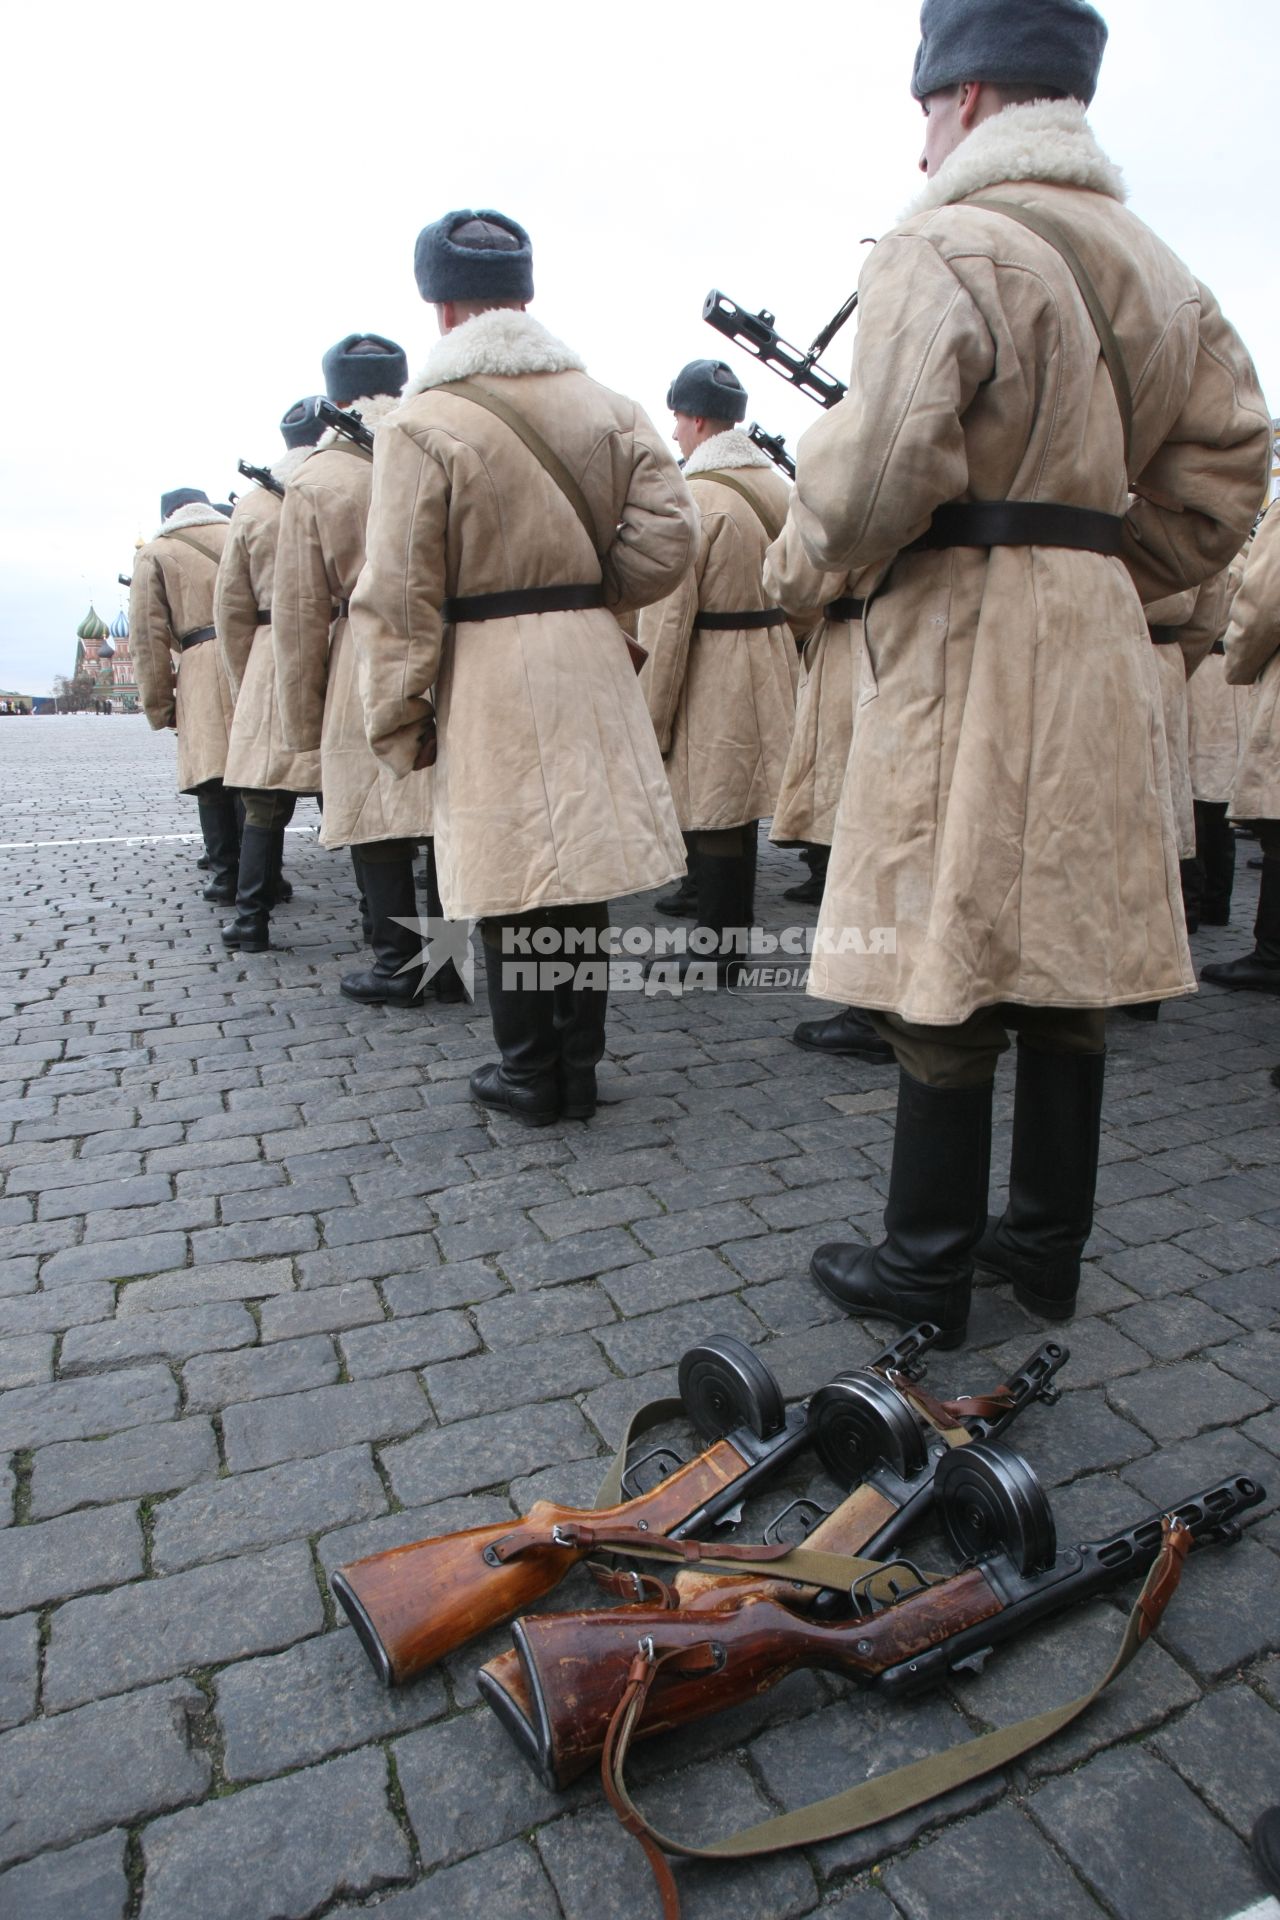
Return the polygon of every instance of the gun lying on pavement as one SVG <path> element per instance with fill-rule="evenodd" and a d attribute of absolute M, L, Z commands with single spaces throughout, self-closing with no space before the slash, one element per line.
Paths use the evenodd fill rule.
<path fill-rule="evenodd" d="M 237 464 L 239 473 L 279 497 L 284 498 L 285 487 L 269 469 L 257 466 L 240 459 Z"/>
<path fill-rule="evenodd" d="M 882 1557 L 934 1504 L 939 1466 L 953 1448 L 996 1438 L 1030 1405 L 1057 1400 L 1053 1379 L 1070 1355 L 1058 1342 L 1045 1342 L 1010 1380 L 986 1398 L 942 1403 L 906 1381 L 898 1387 L 867 1368 L 849 1372 L 818 1392 L 808 1405 L 815 1450 L 835 1478 L 862 1481 L 834 1511 L 825 1515 L 809 1501 L 794 1501 L 764 1530 L 766 1546 L 783 1539 L 787 1520 L 800 1510 L 808 1521 L 802 1540 L 807 1550 Z M 548 1752 L 520 1649 L 513 1648 L 480 1668 L 479 1691 L 547 1787 L 562 1788 L 600 1757 L 608 1727 L 607 1715 L 597 1721 L 589 1740 L 580 1726 L 572 1750 Z M 651 1588 L 665 1607 L 704 1612 L 763 1596 L 822 1618 L 850 1610 L 847 1593 L 762 1574 L 684 1570 L 669 1585 L 634 1574 L 616 1576 L 605 1588 L 639 1602 Z"/>
<path fill-rule="evenodd" d="M 1156 1512 L 1109 1538 L 1058 1552 L 1050 1507 L 1028 1463 L 998 1443 L 979 1442 L 946 1455 L 938 1473 L 938 1509 L 954 1545 L 972 1564 L 951 1577 L 924 1574 L 911 1563 L 851 1562 L 850 1619 L 834 1622 L 815 1619 L 769 1593 L 753 1593 L 736 1606 L 668 1611 L 638 1607 L 533 1616 L 515 1621 L 513 1629 L 543 1746 L 539 1770 L 546 1779 L 571 1779 L 600 1749 L 603 1724 L 605 1787 L 617 1786 L 632 1734 L 667 1731 L 751 1700 L 797 1669 L 819 1669 L 861 1681 L 892 1698 L 915 1694 L 958 1672 L 980 1671 L 991 1651 L 1038 1621 L 1160 1566 L 1144 1589 L 1131 1654 L 1158 1622 L 1190 1545 L 1239 1538 L 1236 1516 L 1263 1500 L 1264 1490 L 1249 1477 L 1231 1478 L 1165 1513 Z M 1067 1723 L 1066 1717 L 1022 1745 L 1021 1752 Z M 899 1805 L 914 1805 L 945 1788 L 936 1786 Z M 1007 1753 L 981 1770 L 1006 1764 Z M 1081 1712 L 1093 1693 L 1071 1707 Z M 882 1809 L 860 1825 L 888 1816 Z"/>
<path fill-rule="evenodd" d="M 474 1636 L 512 1616 L 549 1591 L 591 1550 L 574 1544 L 570 1532 L 576 1524 L 679 1539 L 737 1517 L 743 1501 L 813 1441 L 807 1405 L 786 1408 L 777 1380 L 749 1347 L 724 1335 L 689 1349 L 679 1363 L 680 1400 L 655 1402 L 635 1417 L 594 1510 L 537 1502 L 526 1517 L 426 1539 L 353 1562 L 335 1571 L 330 1583 L 385 1686 L 402 1685 Z M 623 1473 L 626 1448 L 633 1434 L 684 1413 L 712 1446 L 685 1464 L 670 1449 L 657 1448 Z M 920 1355 L 940 1337 L 937 1327 L 925 1322 L 880 1354 L 871 1366 L 908 1379 L 920 1369 Z M 647 1489 L 641 1485 L 647 1469 L 654 1477 Z"/>
<path fill-rule="evenodd" d="M 374 433 L 365 426 L 359 412 L 352 410 L 343 410 L 323 396 L 314 401 L 314 417 L 346 438 L 364 451 L 372 453 L 374 445 Z"/>

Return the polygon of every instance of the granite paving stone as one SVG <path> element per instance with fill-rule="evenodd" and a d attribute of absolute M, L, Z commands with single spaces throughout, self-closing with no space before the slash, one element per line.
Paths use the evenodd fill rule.
<path fill-rule="evenodd" d="M 404 1373 L 328 1386 L 227 1407 L 222 1417 L 226 1463 L 233 1473 L 345 1447 L 354 1443 L 409 1435 L 432 1421 L 431 1411 L 414 1374 Z"/>
<path fill-rule="evenodd" d="M 517 1348 L 427 1367 L 422 1378 L 441 1424 L 547 1399 L 552 1393 L 568 1394 L 589 1389 L 610 1378 L 610 1370 L 594 1341 L 585 1335 L 565 1335 L 552 1340 L 530 1341 Z"/>
<path fill-rule="evenodd" d="M 372 1285 L 366 1281 L 319 1288 L 265 1299 L 260 1308 L 261 1337 L 264 1343 L 281 1340 L 290 1341 L 310 1333 L 338 1331 L 379 1321 L 383 1318 L 383 1308 Z"/>
<path fill-rule="evenodd" d="M 359 1895 L 407 1878 L 411 1863 L 408 1844 L 388 1804 L 386 1755 L 377 1749 L 327 1761 L 322 1765 L 151 1822 L 142 1838 L 145 1878 L 141 1915 L 151 1920 L 247 1920 L 303 1920 L 336 1895 Z"/>
<path fill-rule="evenodd" d="M 542 1786 L 528 1766 L 512 1757 L 510 1739 L 492 1714 L 481 1708 L 397 1738 L 392 1747 L 405 1806 L 424 1865 L 445 1864 L 498 1845 L 561 1813 L 570 1802 Z"/>
<path fill-rule="evenodd" d="M 30 1718 L 36 1709 L 38 1690 L 39 1623 L 35 1612 L 0 1620 L 0 1730 L 4 1730 Z"/>
<path fill-rule="evenodd" d="M 6 1865 L 125 1822 L 202 1797 L 212 1775 L 209 1758 L 192 1742 L 192 1722 L 204 1707 L 204 1697 L 191 1684 L 181 1682 L 138 1690 L 125 1697 L 99 1701 L 76 1711 L 39 1718 L 0 1737 L 0 1769 L 10 1784 L 0 1803 L 0 1864 Z"/>
<path fill-rule="evenodd" d="M 454 1866 L 439 1869 L 414 1887 L 394 1893 L 376 1906 L 377 1920 L 437 1920 L 446 1914 L 452 1920 L 494 1920 L 494 1915 L 515 1920 L 562 1920 L 561 1910 L 535 1852 L 523 1841 L 512 1841 Z M 353 1920 L 370 1909 L 344 1906 L 334 1910 L 330 1920 Z"/>
<path fill-rule="evenodd" d="M 193 1357 L 180 1370 L 186 1408 L 192 1411 L 218 1410 L 239 1402 L 268 1398 L 332 1384 L 339 1379 L 339 1364 L 332 1340 L 321 1333 L 262 1346 Z"/>
<path fill-rule="evenodd" d="M 463 1313 L 444 1311 L 404 1317 L 343 1332 L 339 1343 L 348 1376 L 356 1379 L 420 1368 L 471 1353 L 480 1343 L 480 1337 Z"/>
<path fill-rule="evenodd" d="M 30 1510 L 33 1518 L 43 1518 L 81 1506 L 167 1492 L 216 1474 L 219 1464 L 215 1433 L 208 1419 L 179 1419 L 156 1427 L 135 1428 L 101 1440 L 60 1442 L 37 1450 L 32 1461 Z"/>
<path fill-rule="evenodd" d="M 322 1453 L 312 1459 L 297 1460 L 204 1483 L 157 1505 L 153 1517 L 152 1563 L 157 1572 L 168 1573 L 256 1548 L 304 1537 L 381 1512 L 387 1499 L 367 1448 L 357 1447 Z"/>
<path fill-rule="evenodd" d="M 1175 1768 L 1180 1775 L 1241 1838 L 1247 1841 L 1255 1820 L 1276 1802 L 1276 1782 L 1280 1780 L 1280 1716 L 1256 1693 L 1245 1685 L 1229 1685 L 1203 1700 L 1174 1723 L 1162 1729 L 1151 1743 L 1154 1751 Z"/>
<path fill-rule="evenodd" d="M 45 1668 L 44 1702 L 53 1712 L 164 1679 L 188 1669 L 285 1647 L 321 1629 L 325 1618 L 308 1551 L 298 1542 L 156 1579 L 144 1580 L 108 1593 L 67 1602 L 54 1615 Z"/>
<path fill-rule="evenodd" d="M 119 1313 L 155 1312 L 171 1308 L 206 1305 L 213 1301 L 258 1300 L 292 1291 L 295 1284 L 289 1260 L 281 1259 L 237 1260 L 168 1272 L 130 1282 L 120 1293 Z"/>
<path fill-rule="evenodd" d="M 0 1401 L 0 1451 L 38 1447 L 60 1440 L 89 1438 L 101 1434 L 170 1419 L 177 1410 L 178 1388 L 168 1369 L 160 1365 L 146 1365 L 120 1370 L 108 1376 L 89 1376 L 51 1384 L 11 1389 Z"/>
<path fill-rule="evenodd" d="M 1266 1407 L 1266 1397 L 1209 1362 L 1191 1361 L 1142 1373 L 1113 1385 L 1108 1392 L 1108 1399 L 1116 1410 L 1139 1425 L 1157 1442 L 1170 1442 L 1190 1437 L 1213 1427 L 1241 1422 Z"/>
<path fill-rule="evenodd" d="M 124 1920 L 130 1892 L 125 1866 L 126 1834 L 119 1829 L 74 1846 L 42 1856 L 0 1875 L 0 1910 L 18 1920 Z"/>
<path fill-rule="evenodd" d="M 409 1506 L 422 1506 L 458 1494 L 501 1485 L 542 1465 L 594 1455 L 598 1444 L 579 1411 L 570 1403 L 557 1402 L 538 1407 L 506 1411 L 485 1419 L 459 1422 L 382 1449 L 382 1457 L 397 1499 Z"/>
<path fill-rule="evenodd" d="M 70 1326 L 61 1343 L 59 1373 L 64 1378 L 155 1356 L 179 1361 L 193 1355 L 251 1345 L 257 1336 L 253 1319 L 242 1303 L 232 1302 L 155 1312 L 135 1313 L 107 1323 Z"/>
<path fill-rule="evenodd" d="M 1045 1785 L 1030 1801 L 1029 1810 L 1036 1823 L 1060 1849 L 1076 1872 L 1120 1920 L 1151 1920 L 1155 1910 L 1162 1920 L 1225 1920 L 1257 1904 L 1264 1892 L 1240 1843 L 1228 1827 L 1216 1820 L 1174 1772 L 1151 1755 L 1122 1750 L 1099 1755 L 1077 1772 Z M 1133 1845 L 1135 1832 L 1147 1836 L 1147 1846 Z"/>
<path fill-rule="evenodd" d="M 991 1920 L 1018 1920 L 1027 1913 L 1053 1915 L 1055 1920 L 1092 1920 L 1100 1911 L 1093 1898 L 1022 1811 L 1010 1806 L 993 1808 L 950 1827 L 886 1870 L 884 1887 L 905 1920 L 955 1920 L 957 1890 L 963 1887 L 965 1909 L 984 1913 Z"/>

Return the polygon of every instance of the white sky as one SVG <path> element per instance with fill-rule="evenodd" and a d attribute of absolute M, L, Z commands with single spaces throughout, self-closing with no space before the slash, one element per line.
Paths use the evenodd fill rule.
<path fill-rule="evenodd" d="M 813 0 L 788 6 L 667 0 L 611 7 L 594 0 L 486 0 L 484 7 L 398 0 L 221 0 L 209 7 L 120 0 L 108 7 L 25 6 L 10 26 L 0 156 L 8 197 L 9 291 L 0 320 L 0 357 L 10 418 L 0 475 L 0 687 L 41 693 L 74 662 L 74 628 L 91 600 L 108 620 L 119 609 L 137 535 L 154 532 L 162 489 L 191 484 L 225 499 L 240 457 L 266 462 L 282 451 L 275 424 L 291 401 L 321 386 L 320 354 L 347 331 L 378 331 L 401 341 L 415 370 L 435 335 L 411 275 L 419 227 L 454 206 L 496 207 L 520 219 L 533 235 L 538 317 L 581 351 L 597 378 L 638 398 L 662 426 L 667 382 L 686 359 L 723 351 L 750 387 L 751 415 L 793 444 L 815 409 L 700 323 L 701 299 L 713 283 L 750 307 L 770 306 L 786 336 L 804 345 L 857 283 L 863 236 L 884 232 L 916 189 L 922 119 L 908 92 L 918 0 Z M 1280 411 L 1280 268 L 1274 187 L 1280 10 L 1268 0 L 1102 0 L 1113 33 L 1092 123 L 1130 182 L 1133 205 L 1215 290 L 1256 355 L 1273 411 Z M 845 378 L 851 334 L 837 341 L 825 363 Z"/>

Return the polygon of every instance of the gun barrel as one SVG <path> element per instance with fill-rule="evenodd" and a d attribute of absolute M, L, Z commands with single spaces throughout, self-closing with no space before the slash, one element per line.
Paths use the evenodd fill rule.
<path fill-rule="evenodd" d="M 846 386 L 818 364 L 814 352 L 806 352 L 787 341 L 776 330 L 773 315 L 764 310 L 753 314 L 717 289 L 711 289 L 703 303 L 702 318 L 718 332 L 741 347 L 826 409 L 835 406 L 847 393 Z"/>

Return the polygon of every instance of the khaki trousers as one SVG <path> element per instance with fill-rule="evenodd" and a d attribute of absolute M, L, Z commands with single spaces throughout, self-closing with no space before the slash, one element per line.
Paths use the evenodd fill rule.
<path fill-rule="evenodd" d="M 1011 1033 L 1036 1052 L 1051 1055 L 1093 1055 L 1105 1053 L 1105 1009 L 1038 1008 L 1002 1003 L 980 1010 L 958 1026 L 933 1026 L 907 1022 L 896 1014 L 871 1011 L 869 1016 L 877 1031 L 893 1047 L 899 1067 L 916 1080 L 933 1087 L 952 1089 L 978 1087 L 993 1082 L 999 1056 L 1009 1048 Z"/>

